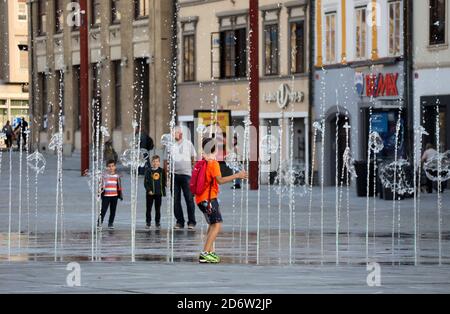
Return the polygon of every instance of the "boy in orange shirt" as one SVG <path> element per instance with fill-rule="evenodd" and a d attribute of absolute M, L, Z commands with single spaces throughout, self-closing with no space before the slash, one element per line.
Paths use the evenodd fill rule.
<path fill-rule="evenodd" d="M 203 252 L 200 254 L 199 261 L 201 263 L 220 263 L 220 258 L 213 250 L 214 243 L 222 228 L 223 221 L 219 206 L 218 196 L 219 194 L 219 185 L 230 183 L 237 179 L 247 179 L 248 175 L 247 172 L 243 171 L 228 177 L 222 177 L 221 173 L 220 166 L 216 159 L 216 142 L 213 138 L 208 138 L 203 140 L 202 146 L 203 150 L 203 157 L 208 163 L 206 173 L 206 181 L 209 187 L 200 195 L 196 195 L 195 201 L 199 208 L 203 213 L 209 226 Z"/>

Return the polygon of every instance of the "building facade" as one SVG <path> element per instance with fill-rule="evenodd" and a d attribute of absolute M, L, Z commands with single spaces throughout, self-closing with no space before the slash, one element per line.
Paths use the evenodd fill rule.
<path fill-rule="evenodd" d="M 28 52 L 25 50 L 28 43 L 28 18 L 27 5 L 25 0 L 8 0 L 0 2 L 0 12 L 4 13 L 0 22 L 0 127 L 2 127 L 9 121 L 14 124 L 17 119 L 24 117 L 28 120 L 29 112 L 28 100 L 29 96 L 28 91 Z"/>
<path fill-rule="evenodd" d="M 399 125 L 398 158 L 408 158 L 408 132 L 412 131 L 407 125 L 412 112 L 408 105 L 408 68 L 406 60 L 407 35 L 408 0 L 317 0 L 315 4 L 315 36 L 316 40 L 315 53 L 315 80 L 314 85 L 315 111 L 315 120 L 325 124 L 324 163 L 324 179 L 326 184 L 335 185 L 336 170 L 341 173 L 343 165 L 343 155 L 348 141 L 354 160 L 368 161 L 368 140 L 370 132 L 378 132 L 384 141 L 384 150 L 378 154 L 376 158 L 387 161 L 395 158 L 397 126 Z M 348 125 L 351 129 L 347 138 Z"/>
<path fill-rule="evenodd" d="M 135 112 L 143 111 L 142 126 L 154 140 L 167 131 L 170 108 L 170 80 L 169 75 L 171 63 L 173 1 L 161 0 L 88 0 L 90 85 L 91 121 L 96 119 L 91 108 L 96 104 L 101 108 L 99 116 L 102 125 L 108 128 L 115 148 L 119 153 L 128 147 L 133 131 L 132 123 L 135 118 Z M 31 42 L 33 70 L 32 79 L 33 120 L 34 124 L 33 135 L 42 150 L 45 150 L 53 134 L 57 131 L 58 116 L 61 106 L 63 110 L 64 132 L 64 154 L 70 154 L 81 149 L 80 114 L 80 55 L 79 8 L 78 1 L 68 0 L 40 1 L 30 1 L 32 18 L 31 29 Z"/>
<path fill-rule="evenodd" d="M 422 145 L 430 143 L 436 146 L 440 144 L 440 152 L 450 149 L 450 125 L 449 121 L 450 113 L 450 85 L 448 82 L 450 78 L 450 50 L 449 46 L 450 22 L 450 0 L 414 0 L 414 33 L 413 43 L 415 48 L 413 61 L 414 71 L 414 97 L 415 129 L 422 125 L 428 134 L 422 138 Z M 437 135 L 438 124 L 439 126 L 439 138 Z"/>
<path fill-rule="evenodd" d="M 178 118 L 181 124 L 188 128 L 194 134 L 194 119 L 196 110 L 223 110 L 231 112 L 231 126 L 242 126 L 249 111 L 249 83 L 248 78 L 249 70 L 247 49 L 249 33 L 249 1 L 207 0 L 192 1 L 188 0 L 180 0 L 179 5 L 179 52 L 178 56 L 180 67 L 178 79 Z M 309 86 L 310 60 L 309 54 L 310 10 L 310 1 L 259 0 L 259 8 L 260 120 L 261 126 L 283 126 L 281 158 L 286 159 L 291 155 L 290 147 L 294 146 L 292 155 L 296 163 L 308 166 L 309 160 L 309 129 L 310 119 Z M 281 95 L 287 101 L 280 104 L 276 97 Z M 292 135 L 295 145 L 288 145 Z M 293 118 L 293 129 L 290 127 Z"/>

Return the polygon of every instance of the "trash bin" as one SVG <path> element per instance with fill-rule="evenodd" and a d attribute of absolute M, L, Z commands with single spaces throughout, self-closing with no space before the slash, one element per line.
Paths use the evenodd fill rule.
<path fill-rule="evenodd" d="M 360 197 L 367 197 L 367 161 L 355 161 L 355 168 L 357 176 L 356 180 L 357 196 Z M 371 161 L 371 171 L 372 173 L 370 177 L 371 179 L 369 183 L 369 196 L 372 197 L 374 196 L 374 182 L 373 178 L 374 170 L 373 164 Z"/>

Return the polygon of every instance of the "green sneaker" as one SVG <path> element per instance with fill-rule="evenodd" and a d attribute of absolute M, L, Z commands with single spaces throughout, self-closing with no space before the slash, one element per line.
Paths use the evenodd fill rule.
<path fill-rule="evenodd" d="M 207 263 L 214 264 L 219 263 L 220 260 L 219 260 L 217 255 L 210 253 L 201 253 L 199 259 L 199 263 Z"/>
<path fill-rule="evenodd" d="M 216 263 L 220 263 L 221 262 L 221 258 L 214 252 L 212 252 L 208 254 L 215 259 L 216 259 Z"/>

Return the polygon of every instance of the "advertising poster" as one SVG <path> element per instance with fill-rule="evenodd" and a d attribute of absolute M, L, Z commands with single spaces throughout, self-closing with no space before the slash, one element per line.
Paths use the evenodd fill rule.
<path fill-rule="evenodd" d="M 218 144 L 217 161 L 224 161 L 224 157 L 227 155 L 226 146 L 229 134 L 227 132 L 231 125 L 231 111 L 227 110 L 212 111 L 204 110 L 199 110 L 194 112 L 195 123 L 194 128 L 196 130 L 202 129 L 201 135 L 197 131 L 197 136 L 203 135 L 203 137 L 210 137 L 215 138 Z M 198 142 L 201 143 L 201 137 Z"/>

